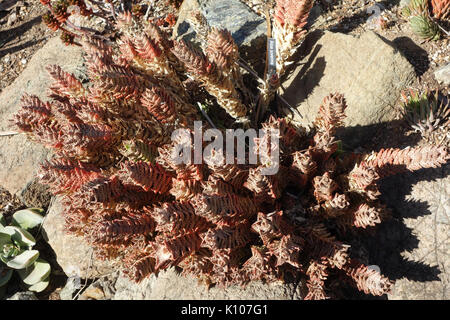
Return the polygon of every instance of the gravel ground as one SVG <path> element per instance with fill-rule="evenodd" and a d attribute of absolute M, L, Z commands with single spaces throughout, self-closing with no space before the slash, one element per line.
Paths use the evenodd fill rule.
<path fill-rule="evenodd" d="M 42 14 L 46 11 L 38 0 L 26 1 L 5 0 L 0 3 L 0 91 L 7 86 L 21 73 L 36 50 L 42 47 L 49 38 L 53 36 L 53 32 L 48 29 L 41 21 Z"/>

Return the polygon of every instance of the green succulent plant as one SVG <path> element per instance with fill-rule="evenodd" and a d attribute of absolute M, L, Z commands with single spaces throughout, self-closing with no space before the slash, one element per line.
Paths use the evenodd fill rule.
<path fill-rule="evenodd" d="M 12 276 L 15 269 L 19 276 L 30 291 L 41 292 L 48 286 L 51 269 L 50 264 L 43 259 L 39 258 L 39 251 L 32 248 L 36 245 L 36 241 L 32 234 L 28 231 L 38 226 L 43 222 L 42 209 L 32 208 L 16 211 L 12 218 L 11 225 L 7 225 L 5 218 L 1 214 L 0 221 L 0 291 L 5 288 Z"/>
<path fill-rule="evenodd" d="M 424 14 L 419 15 L 410 17 L 410 24 L 413 31 L 415 33 L 421 37 L 428 40 L 440 40 L 440 32 L 439 28 L 436 23 L 431 20 L 428 15 Z"/>
<path fill-rule="evenodd" d="M 421 93 L 410 90 L 409 95 L 406 93 L 402 93 L 403 99 L 403 114 L 405 119 L 414 131 L 420 133 L 423 138 L 428 142 L 432 144 L 445 145 L 450 146 L 450 104 L 447 97 L 440 99 L 438 92 L 432 94 L 428 92 L 420 94 Z"/>
<path fill-rule="evenodd" d="M 423 38 L 427 40 L 439 40 L 441 36 L 440 31 L 438 26 L 430 17 L 429 13 L 428 0 L 411 0 L 409 4 L 403 8 L 402 13 L 404 17 L 408 19 L 411 27 L 414 33 Z"/>
<path fill-rule="evenodd" d="M 408 17 L 412 15 L 416 15 L 421 14 L 427 12 L 428 8 L 428 0 L 411 0 L 408 5 L 405 6 L 402 10 L 402 14 L 406 17 Z"/>

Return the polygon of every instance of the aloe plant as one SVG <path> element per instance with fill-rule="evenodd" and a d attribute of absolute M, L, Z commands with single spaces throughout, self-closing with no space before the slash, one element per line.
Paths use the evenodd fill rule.
<path fill-rule="evenodd" d="M 0 219 L 0 291 L 5 288 L 12 276 L 15 269 L 19 276 L 30 291 L 41 292 L 48 286 L 51 269 L 50 264 L 39 256 L 39 251 L 32 248 L 36 245 L 36 241 L 32 234 L 28 231 L 38 226 L 43 222 L 42 209 L 30 208 L 15 212 L 12 218 L 11 225 L 7 225 L 5 218 L 1 214 Z"/>

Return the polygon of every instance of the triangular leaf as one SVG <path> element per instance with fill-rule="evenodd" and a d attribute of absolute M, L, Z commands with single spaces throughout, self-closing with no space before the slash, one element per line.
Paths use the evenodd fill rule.
<path fill-rule="evenodd" d="M 13 218 L 13 223 L 18 226 L 25 229 L 31 229 L 39 225 L 43 222 L 44 218 L 41 214 L 45 211 L 44 210 L 36 208 L 27 208 L 29 209 L 20 210 L 14 213 Z"/>
<path fill-rule="evenodd" d="M 23 269 L 28 267 L 34 263 L 39 256 L 39 251 L 35 250 L 26 250 L 16 256 L 12 259 L 7 262 L 6 265 L 11 268 L 16 269 Z"/>
<path fill-rule="evenodd" d="M 50 264 L 46 261 L 42 259 L 37 259 L 34 264 L 27 268 L 18 271 L 19 275 L 25 284 L 29 285 L 33 285 L 44 280 L 45 279 L 49 276 L 51 269 L 51 268 Z"/>

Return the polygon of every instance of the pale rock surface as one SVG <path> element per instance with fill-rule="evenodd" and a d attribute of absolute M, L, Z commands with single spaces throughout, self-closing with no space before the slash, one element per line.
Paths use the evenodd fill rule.
<path fill-rule="evenodd" d="M 450 85 L 450 63 L 449 63 L 445 65 L 436 70 L 434 74 L 437 81 L 444 84 L 445 85 Z"/>
<path fill-rule="evenodd" d="M 115 283 L 116 292 L 112 298 L 118 300 L 137 299 L 166 300 L 270 300 L 296 300 L 301 299 L 302 295 L 301 290 L 302 285 L 288 284 L 284 284 L 281 282 L 266 284 L 260 281 L 255 281 L 251 282 L 245 287 L 234 285 L 227 288 L 212 287 L 209 289 L 203 284 L 199 283 L 195 277 L 191 276 L 181 276 L 175 269 L 171 268 L 158 274 L 158 276 L 152 276 L 137 284 L 120 274 Z"/>
<path fill-rule="evenodd" d="M 390 121 L 395 118 L 394 106 L 398 103 L 400 96 L 400 91 L 413 82 L 415 78 L 414 69 L 406 59 L 390 42 L 373 32 L 369 31 L 362 34 L 359 38 L 349 35 L 338 33 L 316 31 L 309 34 L 293 59 L 296 63 L 292 65 L 286 80 L 282 84 L 282 95 L 288 103 L 299 111 L 303 118 L 294 113 L 294 119 L 304 126 L 311 125 L 317 114 L 318 109 L 324 98 L 331 93 L 336 92 L 342 93 L 347 101 L 348 107 L 346 111 L 347 118 L 345 124 L 347 128 L 339 132 L 345 143 L 354 146 L 370 138 L 376 125 L 382 122 Z"/>

